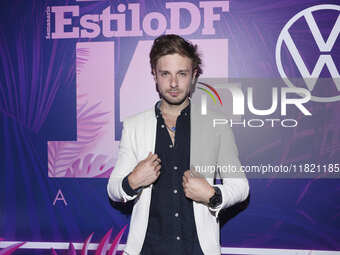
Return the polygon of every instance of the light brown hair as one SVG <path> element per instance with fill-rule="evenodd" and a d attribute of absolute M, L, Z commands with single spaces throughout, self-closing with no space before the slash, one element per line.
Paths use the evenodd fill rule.
<path fill-rule="evenodd" d="M 150 57 L 151 73 L 154 75 L 153 71 L 155 70 L 158 59 L 163 56 L 176 53 L 182 56 L 189 57 L 192 61 L 192 69 L 193 73 L 196 69 L 196 74 L 194 78 L 195 83 L 202 72 L 201 65 L 201 59 L 197 51 L 197 45 L 193 45 L 192 43 L 177 35 L 173 34 L 169 34 L 165 35 L 162 35 L 155 39 L 149 56 Z"/>

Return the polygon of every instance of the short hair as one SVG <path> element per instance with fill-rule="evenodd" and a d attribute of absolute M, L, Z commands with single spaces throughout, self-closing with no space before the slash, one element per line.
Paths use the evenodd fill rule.
<path fill-rule="evenodd" d="M 182 56 L 188 57 L 192 60 L 192 64 L 193 70 L 196 70 L 196 75 L 194 78 L 195 83 L 202 72 L 201 65 L 202 62 L 200 56 L 197 51 L 197 45 L 194 45 L 190 42 L 179 36 L 175 34 L 168 34 L 166 35 L 162 35 L 155 39 L 151 49 L 149 57 L 150 57 L 151 73 L 154 75 L 153 71 L 156 67 L 157 62 L 160 57 L 177 53 Z"/>

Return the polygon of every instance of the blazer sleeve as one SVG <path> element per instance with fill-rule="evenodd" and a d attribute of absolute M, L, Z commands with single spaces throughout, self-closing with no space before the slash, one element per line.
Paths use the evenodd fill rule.
<path fill-rule="evenodd" d="M 123 188 L 123 181 L 126 176 L 132 171 L 137 164 L 137 160 L 134 148 L 133 138 L 133 131 L 131 123 L 130 124 L 128 120 L 124 120 L 123 125 L 122 134 L 119 146 L 118 158 L 115 166 L 110 176 L 107 186 L 107 191 L 109 196 L 113 201 L 120 202 L 126 202 L 132 200 L 136 198 L 138 194 L 131 196 L 126 193 Z"/>
<path fill-rule="evenodd" d="M 224 129 L 224 131 L 220 133 L 220 143 L 218 155 L 218 160 L 217 165 L 221 167 L 217 167 L 217 173 L 222 179 L 224 184 L 213 185 L 217 187 L 221 190 L 222 198 L 222 203 L 215 208 L 208 208 L 215 213 L 215 217 L 218 217 L 219 211 L 224 208 L 230 207 L 237 203 L 244 201 L 248 197 L 249 191 L 249 184 L 247 179 L 244 173 L 240 171 L 241 169 L 241 165 L 238 156 L 238 150 L 236 146 L 234 136 L 230 127 Z M 238 173 L 229 173 L 222 170 L 224 165 L 226 170 L 229 167 L 235 169 L 237 169 Z"/>

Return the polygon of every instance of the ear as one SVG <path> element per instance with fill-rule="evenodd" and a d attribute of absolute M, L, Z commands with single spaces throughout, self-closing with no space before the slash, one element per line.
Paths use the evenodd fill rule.
<path fill-rule="evenodd" d="M 152 73 L 155 84 L 155 87 L 158 94 L 159 92 L 157 81 L 157 77 L 156 70 L 154 69 L 152 69 Z"/>
<path fill-rule="evenodd" d="M 197 69 L 194 69 L 192 75 L 192 79 L 195 79 L 197 73 Z"/>
<path fill-rule="evenodd" d="M 197 72 L 197 69 L 194 69 L 192 73 L 192 82 L 190 88 L 190 97 L 191 97 L 195 90 L 196 84 L 194 83 Z"/>
<path fill-rule="evenodd" d="M 157 83 L 156 70 L 154 69 L 152 69 L 152 72 L 153 78 L 155 82 L 156 83 Z"/>

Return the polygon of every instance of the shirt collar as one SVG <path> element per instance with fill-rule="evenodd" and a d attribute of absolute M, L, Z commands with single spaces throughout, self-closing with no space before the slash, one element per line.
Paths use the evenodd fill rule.
<path fill-rule="evenodd" d="M 189 104 L 181 111 L 180 115 L 189 116 L 190 116 L 190 112 L 191 102 L 189 98 Z M 161 104 L 161 100 L 160 100 L 156 102 L 155 107 L 155 111 L 156 117 L 157 119 L 160 115 L 161 116 L 160 106 Z"/>

